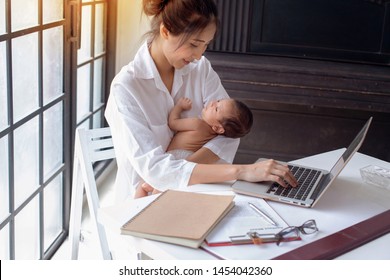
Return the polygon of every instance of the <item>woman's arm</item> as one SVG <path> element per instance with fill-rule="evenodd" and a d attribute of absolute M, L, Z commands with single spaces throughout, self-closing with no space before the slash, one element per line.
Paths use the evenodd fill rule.
<path fill-rule="evenodd" d="M 204 183 L 210 183 L 234 180 L 242 180 L 250 182 L 269 181 L 274 181 L 285 187 L 289 186 L 286 183 L 286 182 L 292 186 L 297 186 L 297 182 L 291 173 L 288 167 L 272 159 L 245 165 L 215 164 L 211 165 L 205 164 L 197 164 L 193 170 L 189 181 L 189 185 Z"/>
<path fill-rule="evenodd" d="M 188 185 L 188 181 L 195 164 L 184 160 L 176 160 L 165 151 L 172 137 L 172 133 L 168 126 L 167 120 L 167 116 L 164 117 L 167 108 L 161 108 L 161 110 L 157 110 L 152 106 L 145 106 L 152 103 L 147 99 L 149 95 L 144 95 L 138 96 L 135 90 L 129 91 L 127 83 L 122 82 L 113 84 L 105 114 L 107 121 L 110 125 L 116 152 L 118 165 L 118 173 L 117 178 L 121 179 L 121 193 L 125 194 L 135 190 L 140 181 L 144 181 L 161 190 L 183 187 Z M 155 101 L 163 106 L 169 103 L 162 100 Z"/>

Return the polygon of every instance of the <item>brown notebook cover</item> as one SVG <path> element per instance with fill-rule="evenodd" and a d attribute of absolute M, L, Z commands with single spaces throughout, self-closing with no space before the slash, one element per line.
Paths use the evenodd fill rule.
<path fill-rule="evenodd" d="M 214 227 L 228 212 L 234 205 L 234 195 L 215 195 L 189 192 L 170 190 L 164 192 L 125 224 L 121 228 L 121 233 L 149 239 L 171 243 L 190 247 L 194 248 L 198 248 L 208 234 Z"/>
<path fill-rule="evenodd" d="M 333 234 L 308 244 L 274 258 L 276 260 L 305 260 L 314 259 L 321 260 L 332 259 L 375 239 L 390 232 L 390 209 L 373 217 L 351 226 Z"/>

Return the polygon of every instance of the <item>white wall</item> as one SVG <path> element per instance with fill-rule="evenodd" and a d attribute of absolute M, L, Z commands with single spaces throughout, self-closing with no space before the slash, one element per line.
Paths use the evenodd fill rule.
<path fill-rule="evenodd" d="M 129 63 L 133 59 L 136 52 L 143 41 L 142 37 L 150 28 L 150 23 L 148 17 L 142 13 L 142 0 L 118 0 L 117 44 L 116 55 L 116 74 L 125 65 Z"/>

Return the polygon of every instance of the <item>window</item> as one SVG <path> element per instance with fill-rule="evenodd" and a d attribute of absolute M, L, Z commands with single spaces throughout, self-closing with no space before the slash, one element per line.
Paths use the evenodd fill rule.
<path fill-rule="evenodd" d="M 107 1 L 99 1 L 83 0 L 81 11 L 81 38 L 80 47 L 77 53 L 77 125 L 89 128 L 94 128 L 102 126 L 104 103 L 104 97 L 103 90 L 105 87 L 105 68 L 107 59 L 106 52 L 105 35 L 107 18 Z"/>
<path fill-rule="evenodd" d="M 0 0 L 0 196 L 0 259 L 49 259 L 66 237 L 69 223 L 71 175 L 72 168 L 74 131 L 78 125 L 90 128 L 104 126 L 103 114 L 107 92 L 107 77 L 111 76 L 106 70 L 110 63 L 107 54 L 106 40 L 108 1 L 34 0 Z M 114 5 L 116 1 L 109 1 Z"/>

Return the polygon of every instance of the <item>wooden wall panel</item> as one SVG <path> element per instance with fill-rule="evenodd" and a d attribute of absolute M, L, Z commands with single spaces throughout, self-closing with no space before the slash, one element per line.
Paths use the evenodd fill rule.
<path fill-rule="evenodd" d="M 347 146 L 370 116 L 374 117 L 373 123 L 361 151 L 365 153 L 390 162 L 390 67 L 330 62 L 241 54 L 232 54 L 209 51 L 206 55 L 221 78 L 223 84 L 231 97 L 237 98 L 245 102 L 253 110 L 255 121 L 254 126 L 250 134 L 242 139 L 235 162 L 251 162 L 260 157 L 275 158 L 281 160 L 291 160 Z"/>

